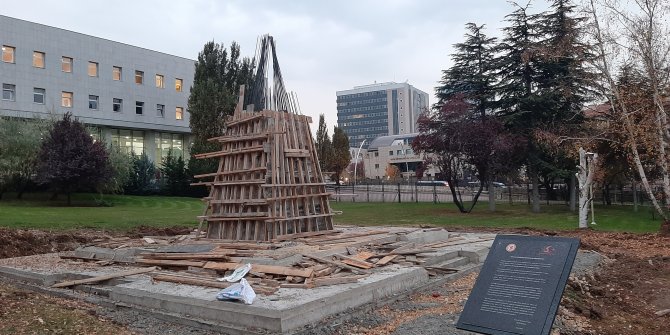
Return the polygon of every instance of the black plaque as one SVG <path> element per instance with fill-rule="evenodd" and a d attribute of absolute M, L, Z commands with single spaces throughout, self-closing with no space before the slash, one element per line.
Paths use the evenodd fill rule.
<path fill-rule="evenodd" d="M 579 239 L 574 238 L 509 235 L 498 235 L 494 241 L 491 249 L 457 323 L 457 328 L 493 335 L 544 335 L 549 334 L 570 272 L 579 246 Z"/>

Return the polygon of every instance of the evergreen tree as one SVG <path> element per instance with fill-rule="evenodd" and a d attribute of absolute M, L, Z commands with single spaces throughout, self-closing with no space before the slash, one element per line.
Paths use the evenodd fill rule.
<path fill-rule="evenodd" d="M 452 67 L 443 71 L 443 76 L 440 82 L 441 86 L 436 87 L 436 95 L 439 100 L 435 106 L 437 110 L 458 93 L 472 102 L 477 112 L 483 117 L 489 112 L 495 99 L 495 92 L 493 84 L 495 80 L 494 65 L 494 50 L 496 39 L 487 37 L 483 32 L 484 25 L 479 26 L 473 23 L 466 23 L 465 42 L 453 45 L 456 51 L 451 56 L 453 63 Z"/>
<path fill-rule="evenodd" d="M 229 51 L 221 44 L 210 41 L 205 44 L 196 61 L 193 85 L 190 90 L 190 94 L 188 102 L 188 110 L 190 114 L 190 126 L 193 136 L 193 144 L 190 149 L 191 157 L 188 163 L 188 170 L 195 175 L 210 173 L 217 170 L 218 162 L 216 158 L 199 160 L 194 158 L 195 154 L 220 150 L 216 143 L 208 142 L 207 139 L 222 135 L 225 129 L 225 118 L 233 113 L 236 105 L 240 85 L 247 85 L 251 82 L 254 66 L 253 60 L 246 58 L 240 59 L 239 45 L 233 41 Z M 205 196 L 207 192 L 204 186 L 198 186 L 193 194 Z"/>
<path fill-rule="evenodd" d="M 540 31 L 537 15 L 529 14 L 530 1 L 525 7 L 517 6 L 516 10 L 505 17 L 510 26 L 503 28 L 504 38 L 497 48 L 499 53 L 497 60 L 499 82 L 497 88 L 499 99 L 498 104 L 501 116 L 512 133 L 522 136 L 527 145 L 526 160 L 527 173 L 532 184 L 532 207 L 534 212 L 539 212 L 539 170 L 542 163 L 540 158 L 541 150 L 539 143 L 533 137 L 535 131 L 540 128 L 545 115 L 551 111 L 546 107 L 552 104 L 540 94 L 537 89 L 541 80 L 540 76 L 541 58 L 539 52 L 541 48 L 538 43 Z"/>
<path fill-rule="evenodd" d="M 124 187 L 124 191 L 126 194 L 139 195 L 146 195 L 154 193 L 156 191 L 155 178 L 156 177 L 154 164 L 145 153 L 138 155 L 132 153 L 131 156 L 132 168 L 127 182 Z"/>
<path fill-rule="evenodd" d="M 330 163 L 333 153 L 333 147 L 330 138 L 325 120 L 324 114 L 320 114 L 319 120 L 319 124 L 316 135 L 316 142 L 315 144 L 319 161 L 320 166 L 322 171 L 325 171 L 329 169 Z"/>
<path fill-rule="evenodd" d="M 164 158 L 160 168 L 162 175 L 162 184 L 161 184 L 163 193 L 174 196 L 186 196 L 189 185 L 189 178 L 183 158 L 180 156 L 174 156 L 171 149 L 168 153 L 167 157 Z"/>
<path fill-rule="evenodd" d="M 349 166 L 351 159 L 351 154 L 349 150 L 349 141 L 347 136 L 343 129 L 335 126 L 333 136 L 333 155 L 331 163 L 331 169 L 335 175 L 335 180 L 339 183 L 342 172 Z"/>
<path fill-rule="evenodd" d="M 51 130 L 41 145 L 38 164 L 38 179 L 41 183 L 48 184 L 57 192 L 61 192 L 67 194 L 67 204 L 71 205 L 71 193 L 82 190 L 89 191 L 96 190 L 104 184 L 112 175 L 108 154 L 102 142 L 94 142 L 82 123 L 72 119 L 71 113 L 66 113 L 60 121 L 56 122 Z"/>

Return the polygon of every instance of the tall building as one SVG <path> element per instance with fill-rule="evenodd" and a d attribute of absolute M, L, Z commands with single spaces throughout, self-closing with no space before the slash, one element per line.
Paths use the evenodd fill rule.
<path fill-rule="evenodd" d="M 388 82 L 361 86 L 357 86 L 349 90 L 337 91 L 337 105 L 338 127 L 342 128 L 348 136 L 351 147 L 358 147 L 365 140 L 365 146 L 369 145 L 373 139 L 382 136 L 408 134 L 417 132 L 416 122 L 421 112 L 429 107 L 428 94 L 407 83 Z"/>
<path fill-rule="evenodd" d="M 52 113 L 58 115 L 68 112 L 91 127 L 93 136 L 121 149 L 126 152 L 145 153 L 156 163 L 172 149 L 173 154 L 188 157 L 186 152 L 190 141 L 189 115 L 186 109 L 190 87 L 193 79 L 195 61 L 188 59 L 83 34 L 0 15 L 0 44 L 2 48 L 2 58 L 0 62 L 0 81 L 2 85 L 2 98 L 0 102 L 0 115 L 26 118 L 45 117 Z"/>

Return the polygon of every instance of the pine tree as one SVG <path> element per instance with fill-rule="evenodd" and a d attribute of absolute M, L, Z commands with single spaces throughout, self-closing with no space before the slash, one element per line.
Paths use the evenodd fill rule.
<path fill-rule="evenodd" d="M 441 86 L 436 87 L 436 94 L 439 100 L 435 106 L 437 110 L 447 101 L 453 98 L 455 94 L 460 94 L 472 102 L 477 112 L 483 117 L 489 112 L 495 99 L 495 93 L 493 84 L 495 80 L 494 67 L 494 49 L 496 42 L 496 38 L 489 38 L 483 33 L 484 25 L 479 26 L 474 23 L 466 23 L 465 41 L 454 45 L 456 52 L 450 56 L 454 63 L 451 68 L 443 71 L 443 76 L 440 82 Z"/>
<path fill-rule="evenodd" d="M 316 142 L 315 144 L 316 148 L 320 166 L 322 171 L 325 171 L 329 169 L 331 158 L 332 160 L 333 150 L 332 143 L 329 136 L 324 114 L 320 114 L 319 120 L 319 124 L 316 135 Z"/>
<path fill-rule="evenodd" d="M 336 182 L 340 182 L 340 177 L 343 171 L 349 166 L 351 159 L 351 154 L 349 150 L 349 141 L 347 136 L 343 129 L 335 126 L 333 136 L 333 155 L 331 163 L 331 169 L 335 174 L 335 178 Z"/>

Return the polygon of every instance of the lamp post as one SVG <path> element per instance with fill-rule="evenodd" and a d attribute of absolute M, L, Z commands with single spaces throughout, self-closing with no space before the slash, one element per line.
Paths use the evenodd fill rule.
<path fill-rule="evenodd" d="M 355 193 L 355 189 L 357 180 L 357 172 L 358 158 L 360 154 L 360 152 L 366 140 L 364 139 L 361 143 L 356 153 L 354 169 L 354 182 L 353 180 L 354 191 Z"/>
<path fill-rule="evenodd" d="M 595 219 L 594 208 L 594 201 L 593 186 L 592 188 L 593 183 L 592 182 L 589 186 L 590 200 L 591 204 L 591 214 L 592 218 L 591 225 L 596 225 Z M 589 165 L 593 164 L 593 159 L 596 154 L 592 152 L 587 152 L 586 154 L 587 158 L 587 162 Z"/>

